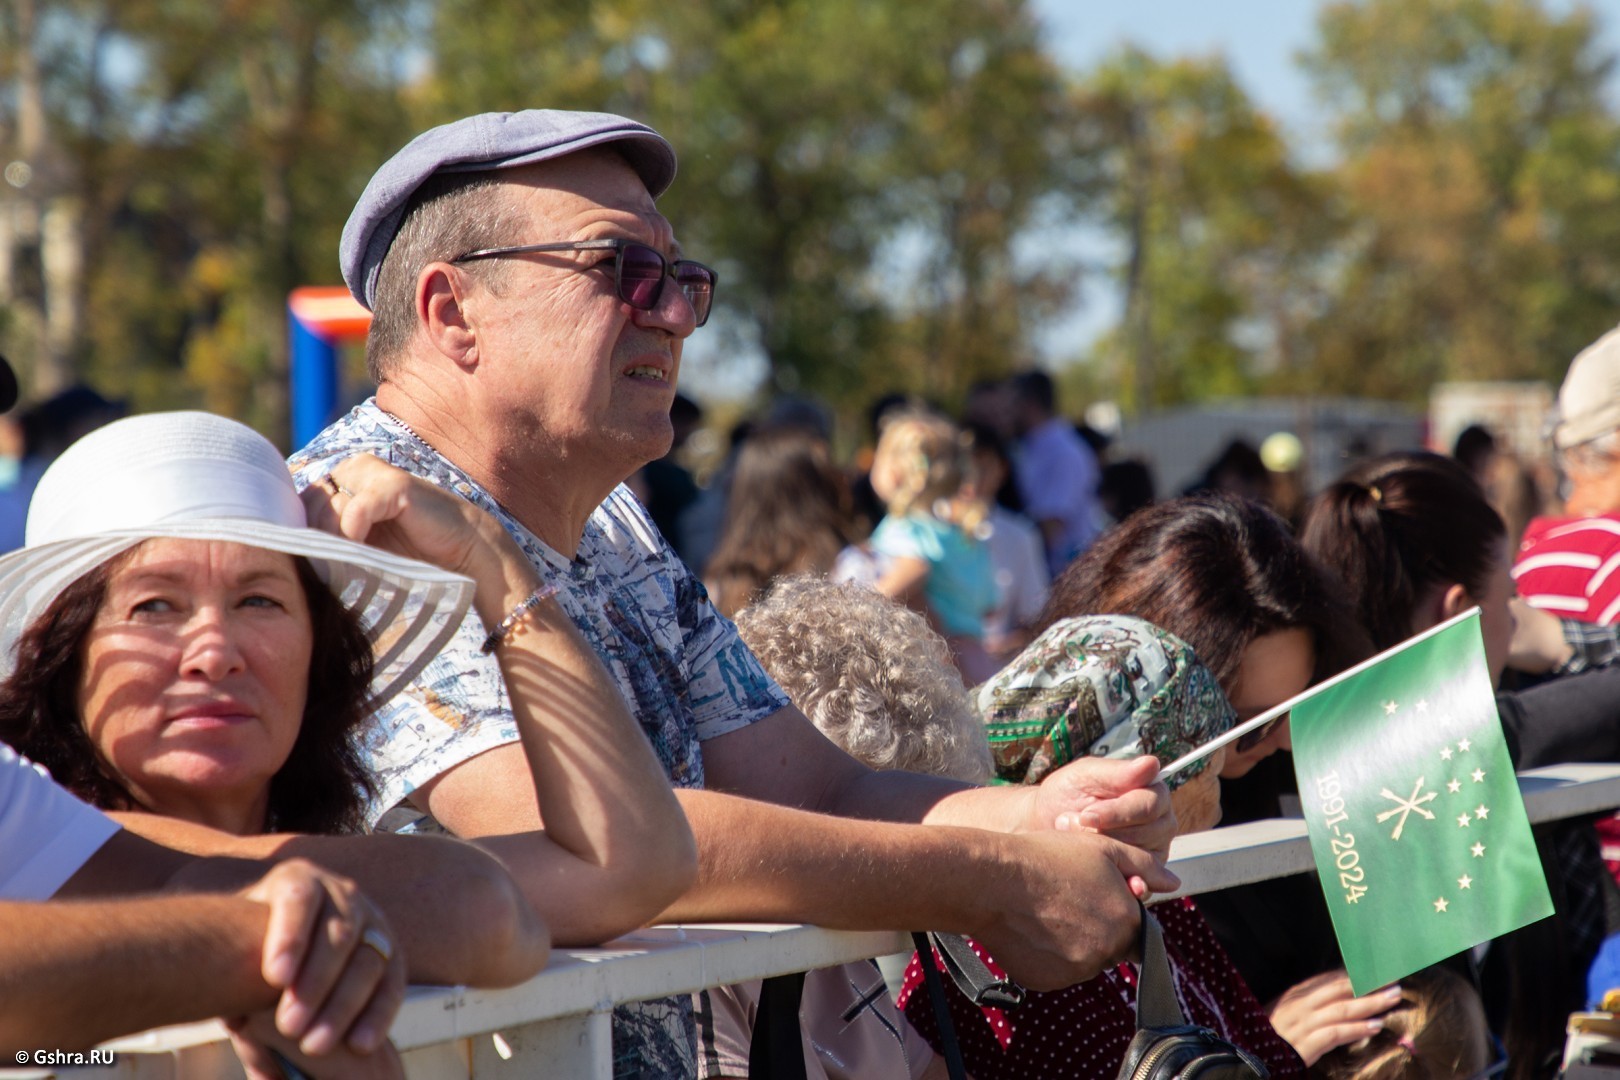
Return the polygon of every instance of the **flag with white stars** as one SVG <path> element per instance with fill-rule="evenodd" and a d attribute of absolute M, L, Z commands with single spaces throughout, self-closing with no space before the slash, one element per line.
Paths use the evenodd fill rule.
<path fill-rule="evenodd" d="M 1423 967 L 1554 913 L 1501 728 L 1475 611 L 1410 640 L 1292 707 L 1290 718 L 1296 774 L 1314 856 L 1353 988 L 1359 996 Z"/>

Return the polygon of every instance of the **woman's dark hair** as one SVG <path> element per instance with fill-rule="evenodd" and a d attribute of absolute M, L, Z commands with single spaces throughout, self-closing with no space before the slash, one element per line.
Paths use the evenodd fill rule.
<path fill-rule="evenodd" d="M 1507 528 L 1472 476 L 1452 459 L 1426 452 L 1399 452 L 1364 463 L 1316 496 L 1308 506 L 1300 534 L 1303 546 L 1340 577 L 1361 621 L 1378 648 L 1389 647 L 1411 636 L 1416 608 L 1433 587 L 1460 584 L 1475 598 L 1483 595 L 1494 571 Z"/>
<path fill-rule="evenodd" d="M 308 599 L 314 640 L 305 708 L 299 734 L 286 762 L 270 781 L 267 827 L 272 831 L 331 833 L 359 831 L 363 824 L 363 808 L 375 788 L 359 757 L 358 738 L 369 711 L 374 653 L 356 617 L 333 595 L 304 558 L 294 557 L 300 583 Z M 106 562 L 70 585 L 19 639 L 17 668 L 0 689 L 0 740 L 47 769 L 58 783 L 89 803 L 108 810 L 138 809 L 125 787 L 110 770 L 86 733 L 77 703 L 87 635 L 102 604 L 111 574 L 127 555 Z"/>
<path fill-rule="evenodd" d="M 1224 688 L 1231 689 L 1249 644 L 1268 633 L 1297 628 L 1310 633 L 1316 656 L 1315 679 L 1321 679 L 1363 658 L 1369 651 L 1333 581 L 1300 546 L 1281 519 L 1258 503 L 1217 492 L 1183 497 L 1142 508 L 1103 536 L 1055 580 L 1037 633 L 1059 619 L 1082 614 L 1126 614 L 1144 619 L 1186 640 Z"/>
<path fill-rule="evenodd" d="M 729 617 L 752 601 L 777 577 L 798 572 L 825 574 L 852 539 L 850 496 L 846 482 L 829 461 L 826 443 L 799 429 L 785 428 L 758 431 L 743 444 L 731 482 L 724 528 L 703 576 L 718 609 Z"/>

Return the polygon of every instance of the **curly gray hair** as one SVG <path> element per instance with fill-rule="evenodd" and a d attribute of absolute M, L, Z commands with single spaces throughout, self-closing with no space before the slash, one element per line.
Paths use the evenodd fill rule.
<path fill-rule="evenodd" d="M 866 588 L 803 573 L 778 579 L 762 598 L 739 613 L 736 620 L 741 637 L 798 708 L 830 739 L 871 768 L 921 772 L 978 783 L 989 780 L 992 765 L 987 740 L 943 639 L 929 627 L 922 616 Z"/>

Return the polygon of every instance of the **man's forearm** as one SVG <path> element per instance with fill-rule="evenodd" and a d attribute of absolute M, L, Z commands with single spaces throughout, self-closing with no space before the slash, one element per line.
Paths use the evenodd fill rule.
<path fill-rule="evenodd" d="M 852 778 L 840 788 L 829 793 L 820 809 L 827 813 L 869 820 L 955 826 L 1011 833 L 1030 827 L 1035 787 L 981 787 L 945 778 L 901 771 L 865 772 Z"/>
<path fill-rule="evenodd" d="M 995 866 L 1000 856 L 993 833 L 859 820 L 808 812 L 709 791 L 682 790 L 677 792 L 698 841 L 700 880 L 658 918 L 663 922 L 748 921 L 805 922 L 836 929 L 933 929 L 972 933 L 984 915 L 977 892 L 960 884 Z"/>
<path fill-rule="evenodd" d="M 1125 877 L 1139 877 L 1156 892 L 1175 885 L 1147 854 L 1103 836 L 1047 830 L 1016 835 L 979 829 L 885 823 L 833 817 L 706 791 L 679 792 L 699 843 L 699 883 L 660 916 L 662 921 L 792 921 L 842 929 L 941 930 L 971 934 L 985 943 L 1012 975 L 1034 989 L 1050 989 L 1084 981 L 1127 954 L 1135 941 L 1137 905 Z"/>
<path fill-rule="evenodd" d="M 0 1042 L 8 1061 L 13 1051 L 46 1048 L 85 1048 L 112 1037 L 157 1026 L 246 1013 L 274 1005 L 279 994 L 260 975 L 260 949 L 268 919 L 268 908 L 248 900 L 227 896 L 185 896 L 101 902 L 0 903 Z"/>

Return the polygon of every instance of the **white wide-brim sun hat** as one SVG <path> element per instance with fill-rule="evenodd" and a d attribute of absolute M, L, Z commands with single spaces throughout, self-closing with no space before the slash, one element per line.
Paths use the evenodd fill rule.
<path fill-rule="evenodd" d="M 26 547 L 0 557 L 0 679 L 14 671 L 18 641 L 69 585 L 123 551 L 151 538 L 173 538 L 224 541 L 305 557 L 337 598 L 356 615 L 376 654 L 371 700 L 380 704 L 396 695 L 448 643 L 469 607 L 474 586 L 469 578 L 311 528 L 284 459 L 269 440 L 238 422 L 204 412 L 171 412 L 128 417 L 95 430 L 69 447 L 45 472 L 32 497 L 26 527 Z"/>

